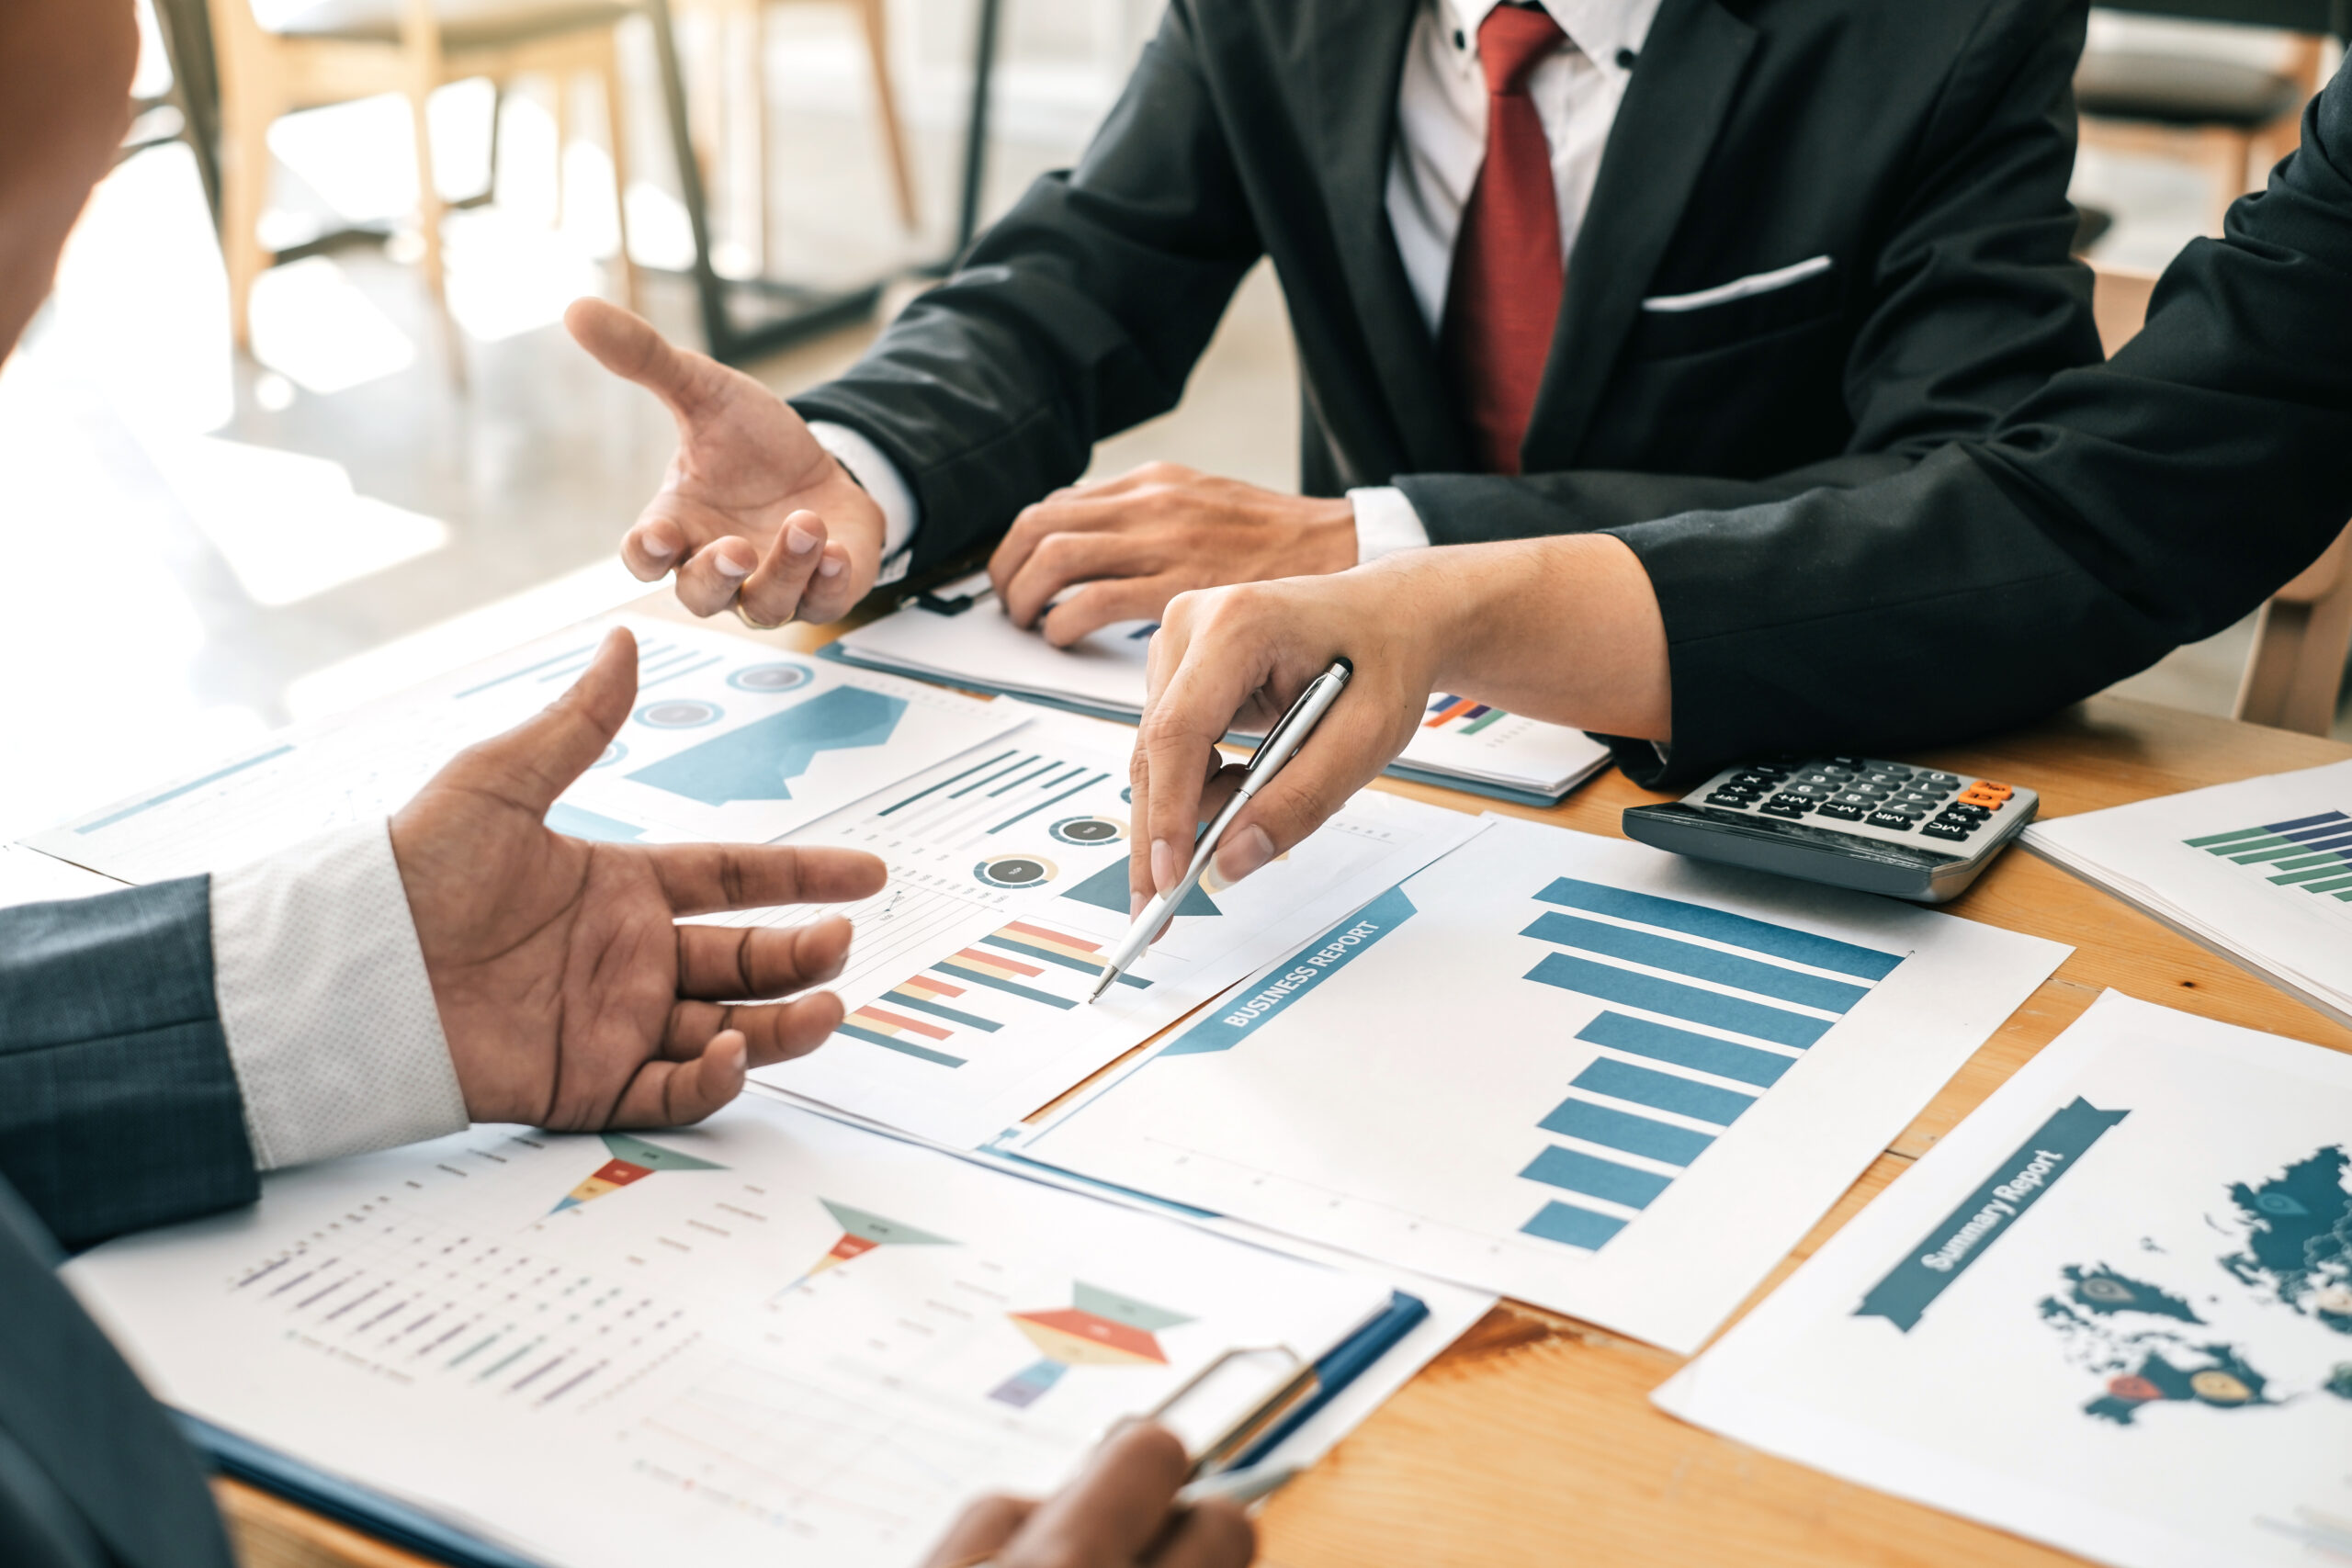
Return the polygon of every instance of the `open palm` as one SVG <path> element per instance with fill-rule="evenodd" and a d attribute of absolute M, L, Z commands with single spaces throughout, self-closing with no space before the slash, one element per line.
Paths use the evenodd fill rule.
<path fill-rule="evenodd" d="M 849 923 L 837 919 L 789 929 L 675 925 L 676 917 L 722 910 L 868 897 L 883 886 L 882 863 L 858 852 L 763 846 L 635 846 L 582 842 L 546 829 L 546 809 L 605 750 L 635 700 L 637 650 L 628 632 L 616 629 L 575 686 L 537 718 L 455 758 L 392 819 L 392 842 L 460 1086 L 471 1117 L 571 1130 L 674 1124 L 705 1118 L 740 1092 L 747 1068 L 799 1055 L 821 1043 L 843 1016 L 831 994 L 752 1006 L 833 977 L 849 950 Z"/>
<path fill-rule="evenodd" d="M 670 408 L 680 441 L 662 486 L 623 540 L 623 560 L 644 581 L 675 570 L 679 600 L 700 615 L 738 605 L 756 624 L 834 619 L 871 588 L 878 567 L 884 525 L 877 505 L 818 442 L 799 415 L 765 386 L 698 353 L 678 349 L 640 317 L 593 297 L 575 301 L 565 315 L 572 337 L 608 370 L 651 391 Z"/>

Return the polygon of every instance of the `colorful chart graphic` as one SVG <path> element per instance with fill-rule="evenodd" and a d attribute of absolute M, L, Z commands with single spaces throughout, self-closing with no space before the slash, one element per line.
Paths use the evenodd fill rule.
<path fill-rule="evenodd" d="M 1109 770 L 1012 747 L 915 791 L 874 813 L 876 823 L 888 819 L 893 828 L 944 841 L 973 844 L 1029 824 L 1025 831 L 1035 832 L 1034 818 L 1109 781 Z"/>
<path fill-rule="evenodd" d="M 631 1185 L 660 1171 L 725 1169 L 725 1166 L 654 1144 L 628 1134 L 607 1133 L 601 1136 L 611 1157 L 555 1204 L 550 1213 L 577 1207 Z"/>
<path fill-rule="evenodd" d="M 981 861 L 974 869 L 975 877 L 988 886 L 1013 890 L 1043 886 L 1054 880 L 1058 869 L 1054 863 L 1040 856 L 1026 854 L 1005 854 Z"/>
<path fill-rule="evenodd" d="M 2248 867 L 2275 886 L 2352 903 L 2352 816 L 2332 810 L 2295 819 L 2189 839 L 2186 845 Z"/>
<path fill-rule="evenodd" d="M 1551 906 L 1520 934 L 1554 946 L 1524 978 L 1614 1005 L 1579 1031 L 1576 1037 L 1606 1051 L 1569 1082 L 1571 1095 L 1539 1122 L 1540 1128 L 1584 1146 L 1549 1145 L 1520 1173 L 1522 1178 L 1599 1202 L 1548 1201 L 1521 1228 L 1526 1235 L 1597 1251 L 1653 1201 L 1813 1044 L 1902 962 L 1901 957 L 1707 907 L 1563 877 L 1534 896 Z"/>
<path fill-rule="evenodd" d="M 959 1067 L 970 1058 L 954 1047 L 1023 1021 L 1024 1003 L 1065 1012 L 1075 1008 L 1102 968 L 1102 945 L 1031 920 L 1011 922 L 969 946 L 944 957 L 879 998 L 851 1011 L 835 1032 L 940 1066 Z M 1145 989 L 1152 983 L 1136 975 L 1122 975 L 1120 983 Z M 1064 973 L 1083 978 L 1058 993 Z"/>
<path fill-rule="evenodd" d="M 724 716 L 724 710 L 715 704 L 698 699 L 667 698 L 645 704 L 634 716 L 636 722 L 648 728 L 668 729 L 704 728 L 715 723 Z"/>
<path fill-rule="evenodd" d="M 1058 841 L 1070 844 L 1094 846 L 1117 842 L 1126 838 L 1127 825 L 1117 818 L 1089 816 L 1068 818 L 1053 823 L 1049 829 L 1050 835 Z"/>
<path fill-rule="evenodd" d="M 2061 1337 L 2076 1362 L 2104 1380 L 2100 1391 L 2082 1406 L 2084 1416 L 2120 1426 L 2135 1426 L 2145 1410 L 2166 1404 L 2227 1410 L 2284 1404 L 2271 1393 L 2274 1380 L 2256 1368 L 2254 1348 L 2222 1338 L 2183 1295 L 2103 1265 L 2064 1267 L 2063 1290 L 2040 1303 L 2043 1323 Z M 2318 1150 L 2262 1182 L 2233 1184 L 2227 1192 L 2245 1245 L 2213 1260 L 2221 1273 L 2267 1305 L 2282 1306 L 2340 1335 L 2352 1336 L 2352 1194 L 2343 1183 L 2352 1160 L 2342 1146 Z M 2352 1401 L 2352 1360 L 2346 1360 L 2313 1390 Z"/>
<path fill-rule="evenodd" d="M 1475 735 L 1510 715 L 1505 710 L 1453 694 L 1438 694 L 1431 699 L 1421 728 L 1466 736 Z"/>
<path fill-rule="evenodd" d="M 1126 916 L 1130 908 L 1129 866 L 1124 857 L 1105 866 L 1075 886 L 1064 890 L 1063 897 Z M 1174 913 L 1181 917 L 1217 917 L 1223 913 L 1206 892 L 1196 883 Z"/>
<path fill-rule="evenodd" d="M 808 666 L 792 662 L 773 662 L 748 666 L 730 672 L 727 677 L 727 684 L 739 690 L 763 693 L 779 693 L 793 690 L 808 682 L 813 677 Z"/>
<path fill-rule="evenodd" d="M 953 1239 L 926 1232 L 859 1208 L 820 1197 L 819 1201 L 843 1229 L 831 1248 L 779 1295 L 797 1289 L 818 1275 L 883 1246 L 955 1246 Z"/>
<path fill-rule="evenodd" d="M 1021 1371 L 990 1392 L 991 1400 L 1026 1409 L 1051 1389 L 1071 1366 L 1166 1365 L 1167 1359 L 1155 1334 L 1193 1321 L 1191 1317 L 1080 1282 L 1074 1284 L 1072 1307 L 1011 1314 L 1011 1321 L 1036 1346 L 1044 1359 Z"/>
<path fill-rule="evenodd" d="M 632 780 L 714 807 L 738 801 L 790 800 L 790 782 L 803 774 L 820 752 L 880 746 L 888 742 L 908 705 L 904 698 L 852 686 L 839 686 L 763 719 L 756 720 L 628 774 Z M 684 704 L 654 704 L 639 711 L 640 723 L 653 711 Z"/>

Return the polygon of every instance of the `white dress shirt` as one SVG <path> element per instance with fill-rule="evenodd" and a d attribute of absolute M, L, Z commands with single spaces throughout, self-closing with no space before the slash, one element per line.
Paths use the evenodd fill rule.
<path fill-rule="evenodd" d="M 381 1148 L 463 1130 L 468 1119 L 385 821 L 345 829 L 211 879 L 210 906 L 216 998 L 256 1165 L 265 1170 Z"/>
<path fill-rule="evenodd" d="M 1432 337 L 1440 329 L 1460 219 L 1483 164 L 1488 98 L 1477 51 L 1477 29 L 1499 0 L 1421 0 L 1400 76 L 1397 122 L 1385 187 L 1385 206 L 1409 285 Z M 1540 0 L 1566 39 L 1529 77 L 1527 85 L 1550 148 L 1564 257 L 1572 255 L 1620 103 L 1661 0 Z M 894 465 L 867 439 L 845 426 L 816 421 L 811 432 L 876 500 L 887 524 L 880 582 L 896 581 L 906 570 L 908 547 L 921 522 L 915 498 Z M 1376 486 L 1351 491 L 1361 562 L 1430 543 L 1425 528 L 1401 490 Z"/>

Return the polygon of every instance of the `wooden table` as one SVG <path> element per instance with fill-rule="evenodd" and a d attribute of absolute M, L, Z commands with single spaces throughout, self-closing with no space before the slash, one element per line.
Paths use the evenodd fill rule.
<path fill-rule="evenodd" d="M 1261 1563 L 1275 1566 L 1397 1564 L 1397 1568 L 1724 1565 L 2029 1565 L 2077 1562 L 2068 1555 L 1813 1472 L 1672 1420 L 1647 1403 L 1683 1359 L 1553 1314 L 1508 1303 L 1493 1311 L 1316 1468 L 1280 1494 L 1261 1514 Z M 2076 952 L 1965 1066 L 1754 1295 L 1750 1306 L 2106 989 L 2350 1052 L 2352 1032 L 2054 866 L 2020 852 L 2002 857 L 1950 912 L 2072 944 Z M 2048 818 L 2352 757 L 2352 746 L 2102 696 L 2026 730 L 1905 760 L 2034 787 Z M 249 1568 L 416 1568 L 420 1561 L 234 1483 L 217 1487 Z M 1467 811 L 1492 809 L 1616 837 L 1623 807 L 1659 798 L 1610 771 L 1551 810 L 1514 807 L 1439 788 L 1384 780 L 1379 788 Z M 841 628 L 789 628 L 761 639 L 807 651 Z M 666 597 L 635 608 L 685 620 Z"/>

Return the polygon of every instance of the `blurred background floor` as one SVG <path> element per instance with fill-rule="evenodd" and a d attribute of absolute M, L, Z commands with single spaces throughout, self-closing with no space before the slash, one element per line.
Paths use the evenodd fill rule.
<path fill-rule="evenodd" d="M 252 359 L 231 353 L 223 267 L 190 157 L 176 144 L 134 155 L 104 184 L 68 253 L 57 292 L 0 384 L 0 658 L 20 673 L 0 695 L 0 726 L 20 764 L 0 773 L 0 838 L 13 838 L 178 772 L 276 726 L 345 707 L 643 592 L 612 560 L 612 545 L 658 482 L 673 441 L 668 418 L 650 398 L 604 375 L 569 343 L 558 316 L 578 293 L 613 289 L 615 227 L 605 150 L 585 139 L 566 149 L 561 227 L 557 227 L 554 121 L 543 85 L 506 101 L 494 201 L 449 215 L 448 290 L 470 384 L 450 378 L 407 232 L 276 267 L 255 289 Z M 942 254 L 952 231 L 965 101 L 968 6 L 910 0 L 896 62 L 922 213 L 918 233 L 897 222 L 853 23 L 819 6 L 773 11 L 765 78 L 770 107 L 768 268 L 805 281 L 846 282 Z M 1010 12 L 983 212 L 1001 211 L 1036 174 L 1074 159 L 1150 28 L 1151 0 L 1026 0 Z M 1097 473 L 1167 457 L 1274 487 L 1295 486 L 1296 385 L 1281 299 L 1263 267 L 1251 275 L 1177 412 L 1102 446 Z M 268 243 L 282 247 L 355 222 L 403 221 L 415 195 L 405 107 L 384 98 L 289 117 L 277 124 Z M 2193 169 L 2086 152 L 2076 194 L 2117 216 L 2098 252 L 2124 264 L 2159 268 L 2206 220 L 2209 195 Z M 650 267 L 683 267 L 691 251 L 658 120 L 648 39 L 624 35 L 633 115 L 629 215 L 636 255 Z M 2132 695 L 2227 713 L 2251 632 L 2242 625 L 2124 683 Z M 440 186 L 455 198 L 489 179 L 490 91 L 478 82 L 443 90 L 433 107 Z M 873 334 L 870 324 L 815 340 L 750 368 L 780 392 L 816 383 L 850 361 Z M 683 278 L 648 272 L 646 305 L 663 329 L 695 343 L 694 299 Z M 752 253 L 741 231 L 719 236 L 722 266 Z M 689 65 L 718 51 L 688 27 Z"/>

